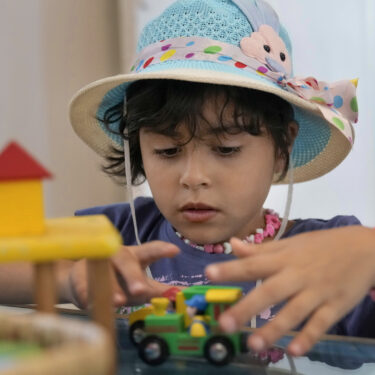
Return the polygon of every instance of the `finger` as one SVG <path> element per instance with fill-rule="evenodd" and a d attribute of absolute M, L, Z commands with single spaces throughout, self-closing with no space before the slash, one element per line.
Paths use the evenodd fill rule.
<path fill-rule="evenodd" d="M 230 333 L 238 330 L 255 316 L 271 306 L 280 302 L 299 292 L 303 287 L 303 283 L 299 282 L 301 276 L 296 273 L 290 275 L 286 272 L 267 279 L 263 284 L 253 290 L 232 307 L 227 310 L 220 316 L 219 321 L 221 326 L 224 331 Z"/>
<path fill-rule="evenodd" d="M 268 241 L 264 243 L 260 244 L 250 244 L 242 241 L 237 238 L 232 238 L 230 241 L 232 248 L 233 252 L 236 256 L 241 258 L 247 256 L 262 254 L 268 254 L 278 252 L 285 249 L 290 247 L 289 240 L 285 239 L 277 241 Z"/>
<path fill-rule="evenodd" d="M 241 258 L 247 257 L 252 255 L 257 254 L 256 246 L 255 245 L 250 243 L 246 243 L 241 240 L 237 238 L 231 238 L 230 241 L 233 253 L 236 257 Z"/>
<path fill-rule="evenodd" d="M 248 343 L 251 348 L 256 351 L 262 351 L 269 347 L 273 344 L 288 332 L 293 329 L 305 320 L 319 305 L 322 301 L 322 296 L 311 289 L 300 293 L 288 301 L 284 307 L 279 312 L 275 318 L 257 330 L 254 334 L 249 337 Z"/>
<path fill-rule="evenodd" d="M 311 349 L 314 344 L 319 340 L 320 336 L 324 334 L 332 325 L 344 316 L 352 309 L 354 305 L 360 301 L 357 295 L 352 298 L 343 298 L 342 295 L 337 295 L 337 297 L 330 300 L 315 311 L 299 333 L 288 346 L 288 350 L 292 355 L 297 356 L 302 355 L 306 352 Z"/>
<path fill-rule="evenodd" d="M 123 247 L 115 256 L 110 259 L 116 271 L 119 275 L 121 282 L 120 284 L 122 289 L 132 295 L 140 295 L 146 292 L 147 286 L 146 276 L 138 260 L 130 250 L 126 247 Z"/>
<path fill-rule="evenodd" d="M 297 336 L 291 342 L 288 347 L 288 351 L 291 355 L 296 356 L 302 355 L 312 348 L 313 345 L 319 340 L 320 336 L 324 334 L 339 318 L 338 312 L 340 308 L 339 303 L 331 303 L 325 305 L 317 310 L 312 316 Z"/>
<path fill-rule="evenodd" d="M 88 283 L 87 268 L 87 264 L 86 260 L 79 260 L 73 264 L 72 268 L 68 276 L 68 286 L 70 298 L 71 302 L 75 305 L 81 309 L 87 308 L 89 299 L 88 294 Z"/>
<path fill-rule="evenodd" d="M 205 272 L 206 276 L 211 280 L 215 282 L 230 281 L 244 281 L 255 280 L 268 277 L 276 272 L 281 266 L 280 262 L 273 257 L 269 256 L 258 255 L 258 256 L 244 258 L 210 265 L 206 267 Z"/>
<path fill-rule="evenodd" d="M 114 306 L 119 307 L 125 305 L 127 301 L 126 295 L 125 294 L 121 287 L 119 282 L 115 271 L 113 267 L 111 267 L 110 272 L 110 276 L 113 294 L 113 302 Z"/>
<path fill-rule="evenodd" d="M 71 302 L 76 306 L 81 309 L 83 309 L 87 308 L 88 304 L 88 292 L 87 283 L 85 282 L 78 281 L 78 282 L 74 280 L 74 276 L 71 272 L 68 277 L 69 290 L 69 294 Z"/>
<path fill-rule="evenodd" d="M 128 247 L 134 254 L 138 259 L 142 266 L 145 267 L 154 262 L 162 258 L 168 257 L 168 258 L 176 256 L 179 252 L 178 247 L 170 243 L 165 242 L 161 241 L 153 241 L 137 246 L 132 246 Z"/>

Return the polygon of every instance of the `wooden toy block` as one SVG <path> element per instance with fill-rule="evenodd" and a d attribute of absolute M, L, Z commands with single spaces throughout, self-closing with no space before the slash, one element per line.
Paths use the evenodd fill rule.
<path fill-rule="evenodd" d="M 35 275 L 35 299 L 38 310 L 45 312 L 53 312 L 56 301 L 56 291 L 54 261 L 61 259 L 77 260 L 84 258 L 88 258 L 89 274 L 89 293 L 92 300 L 93 318 L 108 331 L 112 339 L 112 347 L 115 339 L 114 324 L 114 312 L 112 308 L 112 298 L 109 257 L 119 250 L 122 243 L 121 235 L 104 215 L 50 219 L 44 219 L 42 183 L 40 179 L 52 177 L 50 173 L 43 167 L 20 146 L 15 142 L 10 142 L 0 154 L 0 262 L 7 262 L 28 261 L 34 263 Z"/>
<path fill-rule="evenodd" d="M 40 234 L 44 231 L 44 221 L 43 198 L 41 180 L 44 178 L 50 178 L 51 174 L 43 167 L 28 153 L 19 145 L 15 142 L 11 142 L 4 148 L 0 154 L 0 204 L 2 212 L 0 216 L 0 236 L 10 236 Z"/>

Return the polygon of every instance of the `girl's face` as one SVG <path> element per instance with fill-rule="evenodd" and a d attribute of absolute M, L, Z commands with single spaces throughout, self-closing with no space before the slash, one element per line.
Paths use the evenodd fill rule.
<path fill-rule="evenodd" d="M 143 163 L 146 176 L 155 201 L 161 212 L 177 231 L 190 240 L 198 244 L 215 243 L 227 241 L 233 236 L 244 238 L 255 231 L 255 228 L 264 227 L 263 204 L 267 196 L 275 173 L 281 172 L 284 164 L 282 160 L 275 158 L 275 151 L 272 139 L 269 135 L 252 136 L 246 132 L 235 134 L 224 133 L 218 122 L 216 105 L 208 103 L 204 111 L 204 116 L 211 126 L 202 125 L 199 134 L 186 143 L 189 139 L 189 134 L 183 123 L 178 129 L 182 135 L 178 139 L 141 129 L 140 134 L 140 143 Z M 229 124 L 230 116 L 226 117 L 226 128 Z"/>

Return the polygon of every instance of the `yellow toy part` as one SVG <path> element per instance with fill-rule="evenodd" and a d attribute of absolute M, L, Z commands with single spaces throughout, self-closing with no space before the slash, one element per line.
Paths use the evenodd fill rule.
<path fill-rule="evenodd" d="M 152 306 L 146 306 L 129 314 L 129 325 L 131 325 L 136 322 L 141 320 L 143 321 L 146 317 L 154 312 L 154 307 Z"/>
<path fill-rule="evenodd" d="M 47 262 L 58 259 L 103 258 L 109 257 L 118 251 L 122 243 L 122 240 L 120 235 L 105 215 L 94 215 L 87 216 L 51 219 L 45 220 L 45 231 L 40 235 L 17 237 L 0 237 L 0 262 L 26 261 L 39 262 Z"/>
<path fill-rule="evenodd" d="M 154 308 L 154 314 L 160 316 L 162 316 L 166 314 L 166 310 L 168 306 L 169 302 L 168 298 L 162 297 L 156 297 L 151 299 L 151 303 Z"/>
<path fill-rule="evenodd" d="M 206 292 L 205 296 L 206 302 L 211 303 L 226 303 L 231 304 L 235 302 L 241 298 L 242 294 L 242 290 L 240 288 L 236 289 L 211 289 Z"/>
<path fill-rule="evenodd" d="M 207 331 L 205 319 L 203 316 L 195 316 L 189 330 L 191 336 L 194 337 L 203 337 L 207 336 Z"/>
<path fill-rule="evenodd" d="M 10 236 L 38 235 L 43 233 L 45 229 L 43 202 L 42 185 L 41 180 L 16 180 L 12 181 L 7 181 L 0 183 L 0 205 L 1 209 L 0 222 L 0 237 Z"/>
<path fill-rule="evenodd" d="M 358 85 L 358 80 L 360 79 L 356 78 L 354 79 L 351 80 L 351 81 L 356 88 Z"/>

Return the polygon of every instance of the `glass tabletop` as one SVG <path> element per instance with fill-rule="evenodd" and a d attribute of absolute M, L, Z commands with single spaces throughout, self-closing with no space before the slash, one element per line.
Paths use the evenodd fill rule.
<path fill-rule="evenodd" d="M 259 375 L 263 374 L 272 375 L 292 374 L 315 375 L 332 375 L 336 374 L 361 375 L 370 375 L 375 374 L 375 340 L 326 335 L 314 347 L 307 355 L 297 358 L 292 358 L 286 355 L 277 363 L 266 365 L 256 365 L 248 353 L 238 355 L 229 365 L 222 367 L 213 366 L 207 362 L 205 358 L 183 357 L 171 357 L 164 363 L 158 366 L 150 366 L 144 363 L 138 356 L 137 350 L 130 341 L 128 335 L 128 324 L 126 319 L 117 319 L 118 374 L 136 375 L 157 374 L 196 375 L 200 374 L 211 375 L 229 374 L 234 375 Z M 293 336 L 286 336 L 276 344 L 278 348 L 285 348 Z"/>
<path fill-rule="evenodd" d="M 117 375 L 155 375 L 159 374 L 166 375 L 219 375 L 223 374 L 238 375 L 283 375 L 287 374 L 320 375 L 375 375 L 375 340 L 349 337 L 326 335 L 315 345 L 311 351 L 304 356 L 297 358 L 291 358 L 285 354 L 281 360 L 266 366 L 252 363 L 254 362 L 250 355 L 246 353 L 238 355 L 228 366 L 219 367 L 209 364 L 205 358 L 183 357 L 171 357 L 164 363 L 158 366 L 150 366 L 146 364 L 139 358 L 137 348 L 130 342 L 128 331 L 128 320 L 123 318 L 116 319 L 118 359 Z M 63 315 L 70 318 L 88 320 L 87 316 L 80 311 L 60 310 Z M 285 348 L 293 336 L 285 336 L 277 344 L 277 348 Z M 30 312 L 30 309 L 8 308 L 1 306 L 2 309 L 8 309 L 13 313 L 21 313 Z M 247 330 L 247 334 L 251 334 L 251 330 Z"/>

